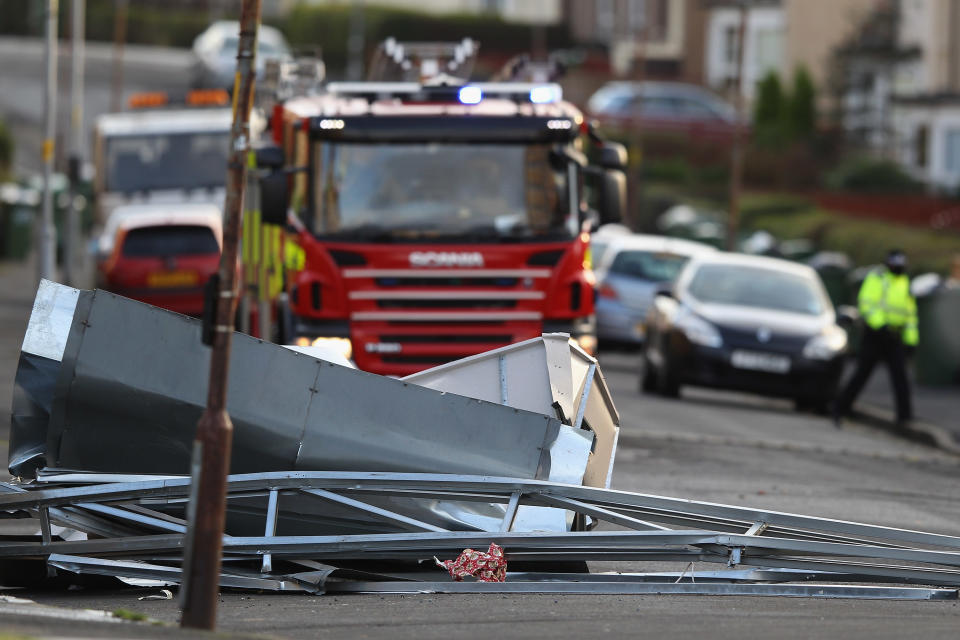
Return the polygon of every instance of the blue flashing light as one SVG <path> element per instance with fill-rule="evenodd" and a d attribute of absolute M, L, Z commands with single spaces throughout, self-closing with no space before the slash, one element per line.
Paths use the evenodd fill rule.
<path fill-rule="evenodd" d="M 464 86 L 459 91 L 458 95 L 459 101 L 463 104 L 479 104 L 481 101 L 483 96 L 480 88 L 475 86 Z"/>
<path fill-rule="evenodd" d="M 530 102 L 537 104 L 545 104 L 560 101 L 559 89 L 555 86 L 547 85 L 545 86 L 541 86 L 533 87 L 530 92 Z"/>

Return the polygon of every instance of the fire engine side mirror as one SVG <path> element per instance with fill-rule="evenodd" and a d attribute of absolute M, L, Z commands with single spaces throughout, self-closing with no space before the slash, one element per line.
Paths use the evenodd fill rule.
<path fill-rule="evenodd" d="M 614 169 L 605 169 L 600 172 L 597 188 L 597 204 L 601 224 L 620 223 L 624 218 L 624 214 L 626 210 L 627 186 L 626 176 L 623 171 Z"/>
<path fill-rule="evenodd" d="M 603 168 L 623 171 L 627 168 L 628 160 L 628 154 L 625 146 L 619 143 L 606 141 L 600 149 L 599 154 L 599 163 Z"/>
<path fill-rule="evenodd" d="M 261 217 L 262 223 L 278 225 L 285 225 L 287 221 L 289 202 L 288 175 L 282 171 L 275 171 L 261 177 L 259 183 Z"/>
<path fill-rule="evenodd" d="M 271 144 L 259 147 L 255 149 L 256 166 L 260 169 L 266 169 L 277 170 L 283 167 L 285 163 L 285 158 L 283 150 L 278 146 Z"/>

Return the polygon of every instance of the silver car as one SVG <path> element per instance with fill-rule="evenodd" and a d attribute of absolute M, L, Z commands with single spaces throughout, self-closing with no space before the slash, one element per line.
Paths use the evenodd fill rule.
<path fill-rule="evenodd" d="M 194 88 L 217 88 L 232 89 L 236 70 L 236 59 L 239 43 L 239 23 L 235 21 L 217 21 L 212 24 L 194 40 L 192 49 L 194 56 L 191 84 Z M 262 78 L 266 59 L 273 58 L 285 59 L 290 57 L 289 46 L 280 31 L 272 27 L 261 25 L 258 37 L 256 64 L 258 80 Z"/>
<path fill-rule="evenodd" d="M 673 282 L 687 262 L 692 256 L 717 251 L 713 247 L 696 242 L 653 235 L 630 235 L 617 238 L 610 243 L 597 267 L 598 280 L 596 308 L 598 338 L 604 345 L 641 346 L 645 339 L 645 318 L 658 289 Z"/>

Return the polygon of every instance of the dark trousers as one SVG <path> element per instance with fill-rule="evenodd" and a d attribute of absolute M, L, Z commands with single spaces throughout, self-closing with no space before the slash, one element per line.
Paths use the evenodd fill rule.
<path fill-rule="evenodd" d="M 886 365 L 895 396 L 896 412 L 898 421 L 909 420 L 913 417 L 909 384 L 907 373 L 907 359 L 906 348 L 899 333 L 885 329 L 877 330 L 866 328 L 862 340 L 855 371 L 844 387 L 837 399 L 835 412 L 839 417 L 848 413 L 853 403 L 864 387 L 877 363 L 881 360 Z"/>

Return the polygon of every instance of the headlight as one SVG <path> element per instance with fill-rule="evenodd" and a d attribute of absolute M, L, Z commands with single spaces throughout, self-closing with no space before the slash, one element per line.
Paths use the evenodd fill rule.
<path fill-rule="evenodd" d="M 588 354 L 595 356 L 597 352 L 597 339 L 594 335 L 588 334 L 583 334 L 575 338 L 571 338 L 571 341 L 575 341 L 578 346 Z"/>
<path fill-rule="evenodd" d="M 805 346 L 803 352 L 805 358 L 816 360 L 830 360 L 843 351 L 847 346 L 847 334 L 843 329 L 835 325 L 830 325 L 823 329 L 823 331 L 809 340 Z"/>
<path fill-rule="evenodd" d="M 313 340 L 311 344 L 316 347 L 326 347 L 333 351 L 340 353 L 345 359 L 350 360 L 352 357 L 352 343 L 349 338 L 335 337 L 318 337 Z"/>
<path fill-rule="evenodd" d="M 680 310 L 674 320 L 674 326 L 681 330 L 691 343 L 714 348 L 722 347 L 723 341 L 717 329 L 711 324 L 702 318 L 686 310 Z"/>
<path fill-rule="evenodd" d="M 352 359 L 352 344 L 350 338 L 334 337 L 321 337 L 313 338 L 305 336 L 300 336 L 294 342 L 295 346 L 302 347 L 323 347 L 341 355 L 347 360 Z"/>

